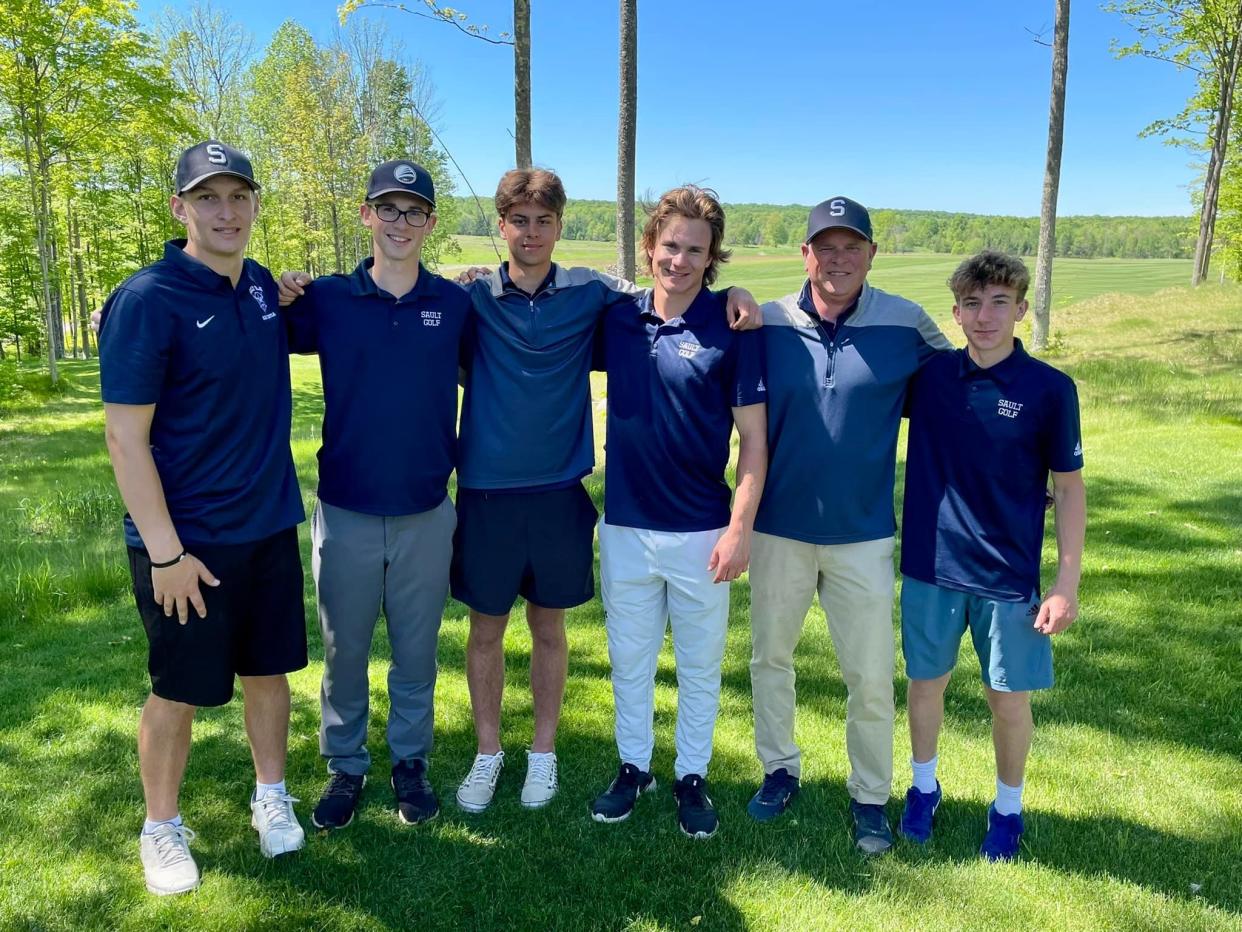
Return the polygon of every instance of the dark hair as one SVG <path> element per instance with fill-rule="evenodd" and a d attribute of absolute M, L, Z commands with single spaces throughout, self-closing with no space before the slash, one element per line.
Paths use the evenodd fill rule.
<path fill-rule="evenodd" d="M 503 218 L 515 203 L 534 202 L 554 212 L 558 219 L 562 218 L 567 199 L 562 182 L 554 172 L 541 168 L 512 169 L 503 175 L 498 185 L 495 196 L 495 205 L 498 215 Z"/>
<path fill-rule="evenodd" d="M 704 274 L 704 286 L 710 286 L 717 277 L 719 264 L 727 262 L 732 252 L 722 248 L 725 225 L 725 214 L 716 194 L 713 190 L 687 184 L 664 193 L 655 205 L 647 208 L 648 219 L 643 231 L 640 244 L 643 254 L 645 268 L 651 273 L 651 254 L 654 250 L 660 228 L 673 217 L 702 220 L 709 225 L 711 233 L 708 264 Z"/>
<path fill-rule="evenodd" d="M 1030 274 L 1025 264 L 1020 258 L 989 250 L 980 253 L 966 260 L 959 265 L 947 282 L 957 301 L 977 290 L 993 285 L 1016 289 L 1018 302 L 1024 300 L 1030 283 Z"/>

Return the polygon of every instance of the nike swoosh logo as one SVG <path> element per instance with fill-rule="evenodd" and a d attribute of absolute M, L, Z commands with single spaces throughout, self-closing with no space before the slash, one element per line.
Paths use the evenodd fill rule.
<path fill-rule="evenodd" d="M 201 329 L 208 325 L 214 318 L 215 315 L 212 316 L 202 321 L 196 321 L 196 324 L 199 329 Z"/>

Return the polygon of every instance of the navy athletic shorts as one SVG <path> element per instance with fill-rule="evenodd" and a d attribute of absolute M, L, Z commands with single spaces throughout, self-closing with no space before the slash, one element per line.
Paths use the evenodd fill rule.
<path fill-rule="evenodd" d="M 598 514 L 588 494 L 580 482 L 566 488 L 532 492 L 459 489 L 456 503 L 458 516 L 451 570 L 452 596 L 482 614 L 503 615 L 510 611 L 518 595 L 537 605 L 549 608 L 568 608 L 585 603 L 594 596 L 593 537 Z"/>

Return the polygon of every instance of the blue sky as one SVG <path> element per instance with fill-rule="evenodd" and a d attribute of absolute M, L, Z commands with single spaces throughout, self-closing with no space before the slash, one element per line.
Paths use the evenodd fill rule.
<path fill-rule="evenodd" d="M 1039 210 L 1046 139 L 1051 50 L 1034 42 L 1028 29 L 1051 39 L 1053 0 L 1009 0 L 942 2 L 803 0 L 767 4 L 712 0 L 639 0 L 639 108 L 637 184 L 640 195 L 689 181 L 713 186 L 726 202 L 813 203 L 833 194 L 846 194 L 870 206 L 1035 216 Z M 1071 24 L 1066 128 L 1059 209 L 1062 214 L 1190 214 L 1190 188 L 1200 171 L 1192 154 L 1137 135 L 1152 120 L 1176 114 L 1193 90 L 1193 76 L 1164 63 L 1112 57 L 1109 40 L 1133 38 L 1122 21 L 1093 3 L 1074 0 Z M 533 147 L 535 162 L 559 171 L 572 197 L 615 198 L 618 4 L 601 0 L 532 0 Z M 486 196 L 513 159 L 512 52 L 465 36 L 447 26 L 395 10 L 364 10 L 429 69 L 442 105 L 437 131 L 478 192 Z M 283 19 L 293 17 L 325 41 L 336 23 L 335 0 L 213 0 L 251 29 L 260 50 Z M 511 28 L 512 0 L 456 0 L 456 5 L 494 33 Z M 166 4 L 142 0 L 139 13 L 147 21 Z"/>

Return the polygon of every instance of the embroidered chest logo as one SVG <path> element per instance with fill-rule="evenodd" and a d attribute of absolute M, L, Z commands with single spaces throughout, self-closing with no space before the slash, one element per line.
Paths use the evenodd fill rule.
<path fill-rule="evenodd" d="M 255 284 L 250 286 L 249 293 L 254 301 L 257 303 L 262 313 L 261 320 L 268 320 L 274 318 L 276 315 L 275 311 L 269 311 L 263 290 L 260 285 Z"/>
<path fill-rule="evenodd" d="M 420 311 L 420 315 L 423 325 L 427 327 L 436 327 L 440 326 L 442 317 L 442 312 L 428 310 Z"/>
<path fill-rule="evenodd" d="M 702 348 L 700 344 L 696 342 L 687 340 L 683 340 L 678 343 L 678 354 L 681 358 L 692 359 Z"/>
<path fill-rule="evenodd" d="M 1016 419 L 1025 404 L 1010 401 L 1003 399 L 999 399 L 997 411 L 998 415 L 1012 419 Z"/>
<path fill-rule="evenodd" d="M 761 377 L 756 387 L 756 392 L 766 392 L 766 386 L 764 381 Z"/>

